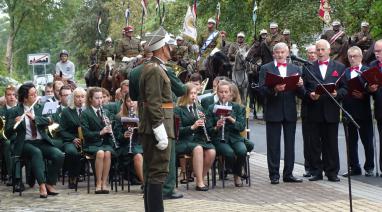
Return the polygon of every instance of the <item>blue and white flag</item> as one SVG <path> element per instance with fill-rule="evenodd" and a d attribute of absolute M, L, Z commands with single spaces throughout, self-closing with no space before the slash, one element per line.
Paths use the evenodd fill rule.
<path fill-rule="evenodd" d="M 252 15 L 252 18 L 255 25 L 257 17 L 257 16 L 256 12 L 258 8 L 257 5 L 256 0 L 254 0 L 253 17 Z"/>

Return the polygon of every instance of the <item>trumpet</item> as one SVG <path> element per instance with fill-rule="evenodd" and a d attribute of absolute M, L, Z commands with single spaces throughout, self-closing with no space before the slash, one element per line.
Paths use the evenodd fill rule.
<path fill-rule="evenodd" d="M 112 129 L 112 126 L 110 121 L 108 117 L 105 116 L 104 112 L 102 107 L 100 107 L 101 114 L 103 121 L 106 126 L 111 128 Z M 114 146 L 117 150 L 119 148 L 119 144 L 118 146 L 116 139 L 112 130 L 111 131 L 111 133 L 110 133 L 112 140 L 114 144 Z"/>
<path fill-rule="evenodd" d="M 202 118 L 204 122 L 203 127 L 203 129 L 207 142 L 211 142 L 211 140 L 208 134 L 205 122 L 205 116 L 201 117 L 200 118 L 199 112 L 200 112 L 198 108 L 199 104 L 198 100 L 196 98 L 193 105 L 194 109 L 195 112 L 196 110 L 196 116 L 198 120 L 201 118 Z"/>
<path fill-rule="evenodd" d="M 14 124 L 13 130 L 14 128 L 14 131 L 25 118 L 27 112 L 31 112 L 34 106 L 39 100 L 39 98 L 36 98 L 35 102 L 33 102 L 33 103 L 30 107 L 30 109 L 24 112 L 21 116 L 20 120 Z"/>

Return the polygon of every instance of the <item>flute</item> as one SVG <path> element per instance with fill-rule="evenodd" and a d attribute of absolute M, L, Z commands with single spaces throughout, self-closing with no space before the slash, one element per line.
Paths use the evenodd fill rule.
<path fill-rule="evenodd" d="M 20 120 L 17 122 L 15 124 L 13 128 L 15 130 L 19 125 L 25 118 L 27 112 L 31 112 L 34 106 L 39 100 L 39 98 L 37 98 L 30 107 L 29 110 L 25 111 L 21 116 Z"/>
<path fill-rule="evenodd" d="M 203 128 L 203 129 L 207 142 L 211 142 L 210 137 L 209 137 L 205 123 L 205 119 L 204 118 L 206 117 L 203 117 L 203 123 L 204 121 Z M 199 112 L 200 112 L 197 106 L 197 99 L 194 100 L 194 106 L 193 104 L 194 109 L 196 112 L 196 116 L 198 120 L 200 119 Z"/>
<path fill-rule="evenodd" d="M 102 107 L 100 107 L 100 109 L 102 116 L 103 122 L 104 122 L 106 126 L 110 127 L 112 129 L 111 123 L 109 119 L 109 117 L 108 119 L 105 115 Z M 111 129 L 111 133 L 110 134 L 112 138 L 112 140 L 114 144 L 115 148 L 117 148 L 118 150 L 119 146 L 116 141 L 113 131 Z"/>

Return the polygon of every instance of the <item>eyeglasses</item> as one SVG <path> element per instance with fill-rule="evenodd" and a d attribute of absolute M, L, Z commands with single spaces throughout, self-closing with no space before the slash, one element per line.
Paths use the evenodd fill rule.
<path fill-rule="evenodd" d="M 361 55 L 348 55 L 348 58 L 354 58 L 361 57 Z"/>
<path fill-rule="evenodd" d="M 374 53 L 377 54 L 378 54 L 382 53 L 382 49 L 378 50 L 374 49 Z"/>

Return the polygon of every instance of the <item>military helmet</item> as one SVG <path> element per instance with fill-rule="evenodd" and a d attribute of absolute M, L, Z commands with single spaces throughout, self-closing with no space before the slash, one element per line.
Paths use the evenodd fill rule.
<path fill-rule="evenodd" d="M 134 31 L 134 27 L 130 25 L 128 26 L 123 28 L 123 32 L 125 33 L 129 32 L 133 32 Z"/>
<path fill-rule="evenodd" d="M 361 27 L 368 27 L 369 25 L 369 23 L 365 21 L 364 21 L 361 23 Z"/>
<path fill-rule="evenodd" d="M 111 37 L 107 37 L 105 40 L 105 42 L 112 42 L 112 38 Z"/>
<path fill-rule="evenodd" d="M 60 54 L 59 55 L 60 58 L 62 55 L 66 55 L 69 56 L 69 54 L 67 50 L 61 50 Z"/>
<path fill-rule="evenodd" d="M 263 29 L 262 29 L 259 34 L 262 35 L 263 34 L 267 34 L 268 33 L 267 30 Z"/>

